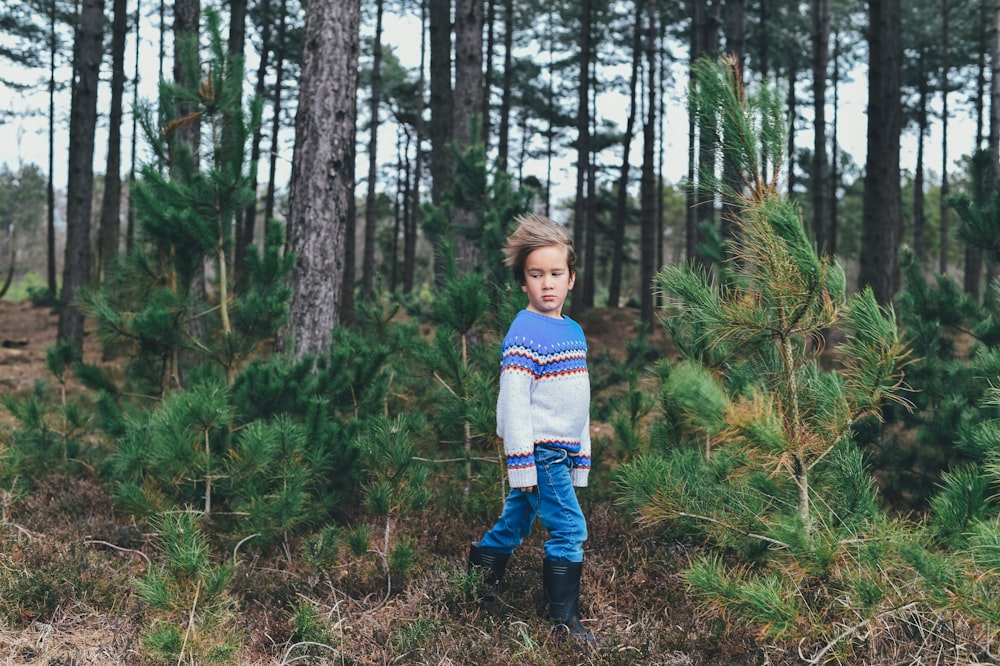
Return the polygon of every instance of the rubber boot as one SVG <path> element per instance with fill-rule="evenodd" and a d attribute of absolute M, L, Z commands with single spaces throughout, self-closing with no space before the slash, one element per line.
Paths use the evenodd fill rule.
<path fill-rule="evenodd" d="M 484 570 L 484 580 L 485 586 L 480 595 L 480 601 L 487 603 L 492 603 L 496 601 L 500 581 L 504 575 L 510 554 L 498 552 L 494 550 L 481 548 L 475 544 L 471 544 L 468 560 L 468 570 L 471 571 L 475 568 L 480 568 Z"/>
<path fill-rule="evenodd" d="M 545 559 L 543 565 L 543 584 L 546 600 L 549 605 L 549 617 L 553 624 L 552 634 L 561 639 L 568 637 L 590 644 L 597 643 L 594 634 L 581 623 L 578 610 L 580 582 L 582 570 L 582 562 L 556 561 Z"/>

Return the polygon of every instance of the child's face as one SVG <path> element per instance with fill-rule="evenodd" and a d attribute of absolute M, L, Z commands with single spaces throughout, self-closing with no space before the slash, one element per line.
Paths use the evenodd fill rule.
<path fill-rule="evenodd" d="M 536 313 L 560 319 L 563 305 L 575 281 L 575 275 L 569 271 L 567 256 L 567 248 L 559 244 L 536 249 L 528 254 L 524 266 L 524 284 L 521 289 L 528 295 L 529 301 L 528 310 Z"/>

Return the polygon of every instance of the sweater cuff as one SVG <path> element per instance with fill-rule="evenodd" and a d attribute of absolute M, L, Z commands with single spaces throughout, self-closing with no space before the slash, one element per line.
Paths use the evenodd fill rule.
<path fill-rule="evenodd" d="M 590 469 L 589 467 L 574 467 L 571 471 L 571 479 L 573 487 L 586 487 L 588 484 L 588 480 Z"/>
<path fill-rule="evenodd" d="M 527 488 L 537 485 L 537 468 L 533 465 L 529 467 L 508 468 L 508 481 L 511 488 Z"/>

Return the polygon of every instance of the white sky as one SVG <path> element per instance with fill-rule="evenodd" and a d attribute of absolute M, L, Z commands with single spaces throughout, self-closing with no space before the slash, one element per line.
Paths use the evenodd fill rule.
<path fill-rule="evenodd" d="M 0 161 L 15 170 L 20 164 L 36 163 L 45 171 L 47 167 L 47 70 L 31 72 L 5 71 L 4 76 L 38 83 L 35 90 L 13 96 L 6 90 L 0 98 L 0 110 L 13 112 L 15 118 L 0 126 Z M 842 147 L 863 166 L 866 152 L 866 74 L 861 68 L 850 82 L 841 86 L 838 137 Z M 677 67 L 675 84 L 668 94 L 666 117 L 666 176 L 669 182 L 678 182 L 686 173 L 687 119 L 683 102 L 685 67 Z M 419 64 L 419 40 L 409 37 L 420 32 L 416 18 L 405 20 L 386 15 L 385 41 L 393 47 L 403 63 L 415 67 Z M 949 127 L 949 160 L 952 165 L 973 149 L 975 127 L 968 108 L 959 106 L 958 94 L 951 98 L 952 112 Z M 158 38 L 157 19 L 143 19 L 140 97 L 150 101 L 156 92 Z M 69 93 L 63 91 L 57 95 L 56 169 L 55 180 L 57 188 L 65 188 Z M 941 125 L 935 122 L 925 140 L 925 159 L 933 181 L 937 181 L 941 163 Z M 616 120 L 623 127 L 628 101 L 624 96 L 608 96 L 598 100 L 597 115 Z M 567 150 L 567 158 L 562 160 L 553 176 L 561 185 L 555 188 L 553 202 L 572 194 L 575 177 L 571 171 L 572 159 Z M 123 169 L 128 167 L 131 142 L 131 113 L 132 95 L 130 85 L 126 90 L 126 115 L 123 124 Z M 901 166 L 912 171 L 916 160 L 916 136 L 904 132 L 901 154 Z M 96 138 L 95 173 L 103 173 L 107 147 L 106 116 Z M 279 174 L 279 188 L 284 188 L 290 169 L 291 133 L 288 129 Z M 383 160 L 389 161 L 395 146 L 395 136 L 390 128 L 379 139 Z M 110 68 L 106 65 L 102 70 L 100 109 L 105 113 L 108 107 Z M 130 78 L 134 69 L 134 40 L 130 34 L 126 51 L 126 73 Z M 367 173 L 367 157 L 363 145 L 359 147 L 358 177 Z M 811 131 L 800 131 L 796 137 L 796 145 L 812 147 Z M 544 179 L 544 164 L 528 165 L 527 172 Z M 248 85 L 254 72 L 255 56 L 249 54 L 247 70 Z M 62 81 L 69 78 L 68 68 L 64 67 L 57 72 Z M 808 82 L 803 82 L 802 100 L 808 100 Z M 637 163 L 642 151 L 635 145 L 633 154 Z M 811 108 L 803 104 L 801 113 L 811 116 Z M 139 143 L 139 161 L 145 156 Z M 828 122 L 832 120 L 831 107 L 827 113 Z M 940 107 L 940 99 L 934 99 L 935 106 Z M 640 131 L 635 141 L 642 141 Z"/>

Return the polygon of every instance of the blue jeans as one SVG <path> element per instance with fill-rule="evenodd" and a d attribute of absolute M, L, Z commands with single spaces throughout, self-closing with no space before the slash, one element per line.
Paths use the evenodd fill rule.
<path fill-rule="evenodd" d="M 578 501 L 571 479 L 572 460 L 565 450 L 539 446 L 534 451 L 538 482 L 536 491 L 526 492 L 516 489 L 511 490 L 504 504 L 504 509 L 496 524 L 480 540 L 478 547 L 509 554 L 529 535 L 536 516 L 540 519 L 550 538 L 544 543 L 545 559 L 557 561 L 583 562 L 583 543 L 587 538 L 586 522 Z"/>

